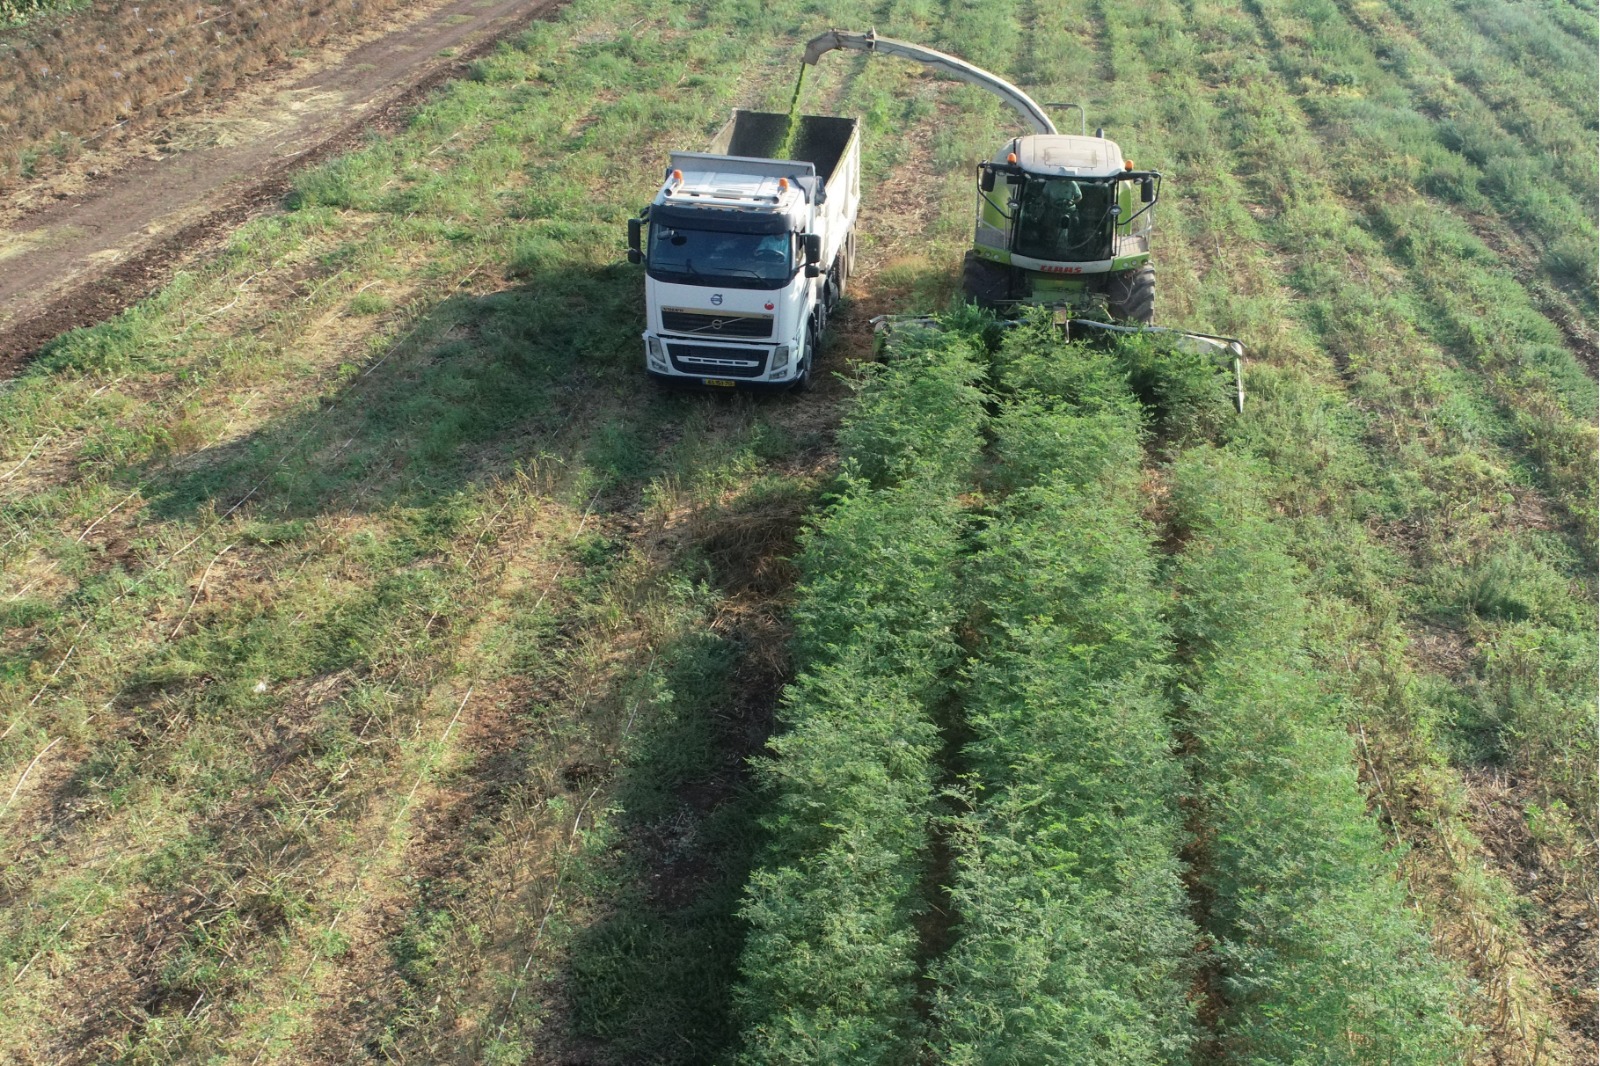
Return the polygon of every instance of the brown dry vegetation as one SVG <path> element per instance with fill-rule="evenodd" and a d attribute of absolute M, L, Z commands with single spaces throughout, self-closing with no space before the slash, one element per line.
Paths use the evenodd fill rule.
<path fill-rule="evenodd" d="M 86 144 L 101 145 L 146 121 L 189 110 L 298 53 L 340 34 L 361 28 L 405 6 L 401 0 L 303 0 L 293 3 L 206 4 L 195 0 L 146 0 L 138 4 L 100 0 L 88 9 L 68 15 L 42 18 L 21 28 L 0 33 L 0 193 L 75 158 Z"/>

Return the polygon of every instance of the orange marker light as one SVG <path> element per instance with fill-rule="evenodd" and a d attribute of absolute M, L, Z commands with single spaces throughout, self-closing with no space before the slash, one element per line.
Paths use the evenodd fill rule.
<path fill-rule="evenodd" d="M 1131 160 L 1125 160 L 1124 164 L 1125 170 L 1129 171 L 1133 170 L 1134 165 Z"/>
<path fill-rule="evenodd" d="M 674 181 L 682 183 L 683 179 L 683 174 L 681 170 L 674 170 L 671 176 Z"/>
<path fill-rule="evenodd" d="M 788 190 L 788 182 L 786 178 L 780 178 L 778 184 L 779 191 L 782 192 Z"/>
<path fill-rule="evenodd" d="M 1007 160 L 1008 164 L 1017 164 L 1017 154 L 1013 152 L 1007 154 Z"/>

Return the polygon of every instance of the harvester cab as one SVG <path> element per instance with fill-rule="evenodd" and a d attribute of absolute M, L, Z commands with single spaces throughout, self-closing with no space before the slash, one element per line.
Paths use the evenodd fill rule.
<path fill-rule="evenodd" d="M 1001 311 L 1029 304 L 1055 307 L 1071 333 L 1082 336 L 1142 329 L 1173 335 L 1188 346 L 1216 351 L 1237 377 L 1244 346 L 1237 340 L 1154 326 L 1155 270 L 1150 258 L 1154 211 L 1162 192 L 1161 172 L 1137 169 L 1101 128 L 1089 136 L 1081 104 L 1053 104 L 1078 109 L 1078 134 L 1061 134 L 1043 107 L 1010 82 L 950 54 L 869 33 L 832 30 L 808 42 L 802 63 L 813 66 L 826 52 L 841 49 L 902 57 L 993 93 L 1012 108 L 1031 132 L 1011 139 L 976 169 L 977 203 L 973 245 L 964 256 L 963 290 L 978 305 Z"/>
<path fill-rule="evenodd" d="M 946 53 L 869 33 L 832 30 L 809 41 L 802 62 L 813 66 L 826 52 L 841 49 L 902 57 L 993 93 L 1010 106 L 1031 132 L 1011 139 L 977 169 L 977 205 L 974 241 L 964 263 L 963 286 L 978 304 L 996 309 L 1020 303 L 1064 306 L 1126 322 L 1152 323 L 1156 280 L 1149 249 L 1155 206 L 1160 196 L 1162 174 L 1152 170 L 1138 170 L 1101 128 L 1089 136 L 1082 104 L 1056 104 L 1078 110 L 1078 134 L 1061 134 L 1045 110 L 1011 82 Z"/>
<path fill-rule="evenodd" d="M 973 245 L 964 264 L 963 288 L 980 304 L 997 307 L 1010 303 L 1065 304 L 1082 311 L 1102 311 L 1117 320 L 1149 324 L 1154 318 L 1154 271 L 1149 262 L 1151 230 L 1162 177 L 1158 171 L 1134 171 L 1117 144 L 1102 136 L 1039 134 L 1013 138 L 990 160 L 977 167 L 977 218 Z"/>

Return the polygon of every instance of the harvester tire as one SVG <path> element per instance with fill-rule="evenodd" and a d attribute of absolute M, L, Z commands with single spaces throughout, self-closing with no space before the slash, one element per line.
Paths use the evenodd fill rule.
<path fill-rule="evenodd" d="M 1009 269 L 1005 266 L 980 258 L 969 250 L 964 258 L 962 281 L 962 289 L 979 307 L 994 309 L 1002 306 L 1010 299 Z"/>
<path fill-rule="evenodd" d="M 1105 293 L 1108 313 L 1115 319 L 1134 324 L 1149 325 L 1153 320 L 1155 289 L 1155 271 L 1151 264 L 1146 263 L 1138 268 L 1109 276 Z"/>

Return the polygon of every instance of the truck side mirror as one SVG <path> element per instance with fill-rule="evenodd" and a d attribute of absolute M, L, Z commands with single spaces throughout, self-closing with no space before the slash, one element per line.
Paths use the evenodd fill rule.
<path fill-rule="evenodd" d="M 986 193 L 993 191 L 995 183 L 995 173 L 992 168 L 986 167 L 980 167 L 979 188 Z"/>
<path fill-rule="evenodd" d="M 1146 204 L 1154 202 L 1155 198 L 1155 186 L 1154 179 L 1150 177 L 1145 177 L 1141 182 L 1141 202 Z"/>
<path fill-rule="evenodd" d="M 642 262 L 643 258 L 641 247 L 642 219 L 638 218 L 629 218 L 628 223 L 628 249 L 627 256 L 629 263 L 638 264 Z"/>
<path fill-rule="evenodd" d="M 805 261 L 808 266 L 815 266 L 820 264 L 822 256 L 822 249 L 821 236 L 817 234 L 804 234 L 802 239 Z"/>

